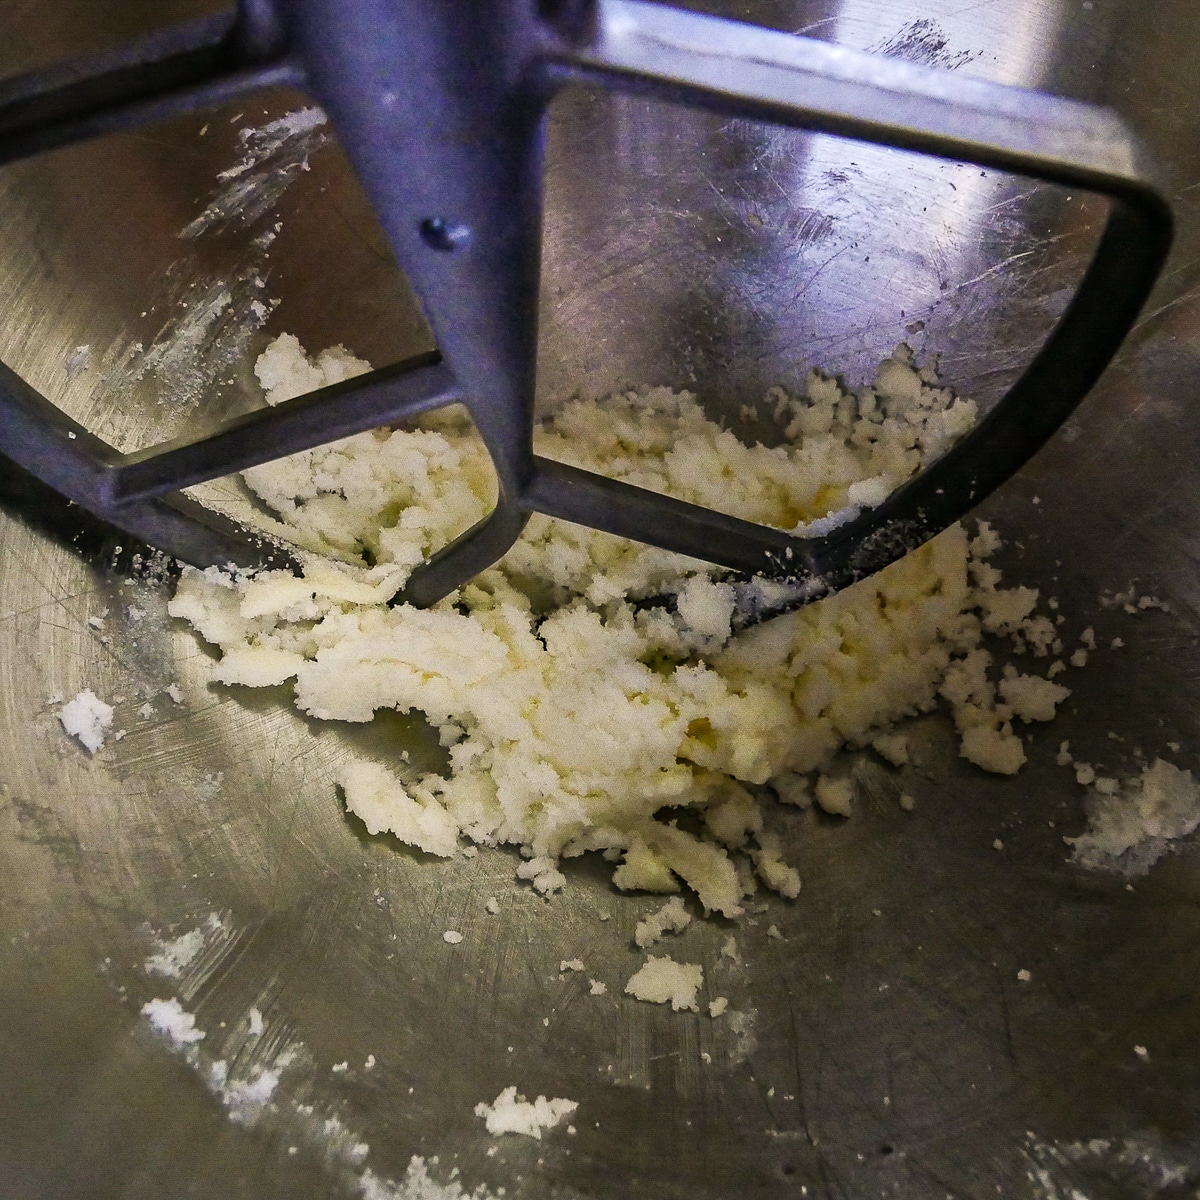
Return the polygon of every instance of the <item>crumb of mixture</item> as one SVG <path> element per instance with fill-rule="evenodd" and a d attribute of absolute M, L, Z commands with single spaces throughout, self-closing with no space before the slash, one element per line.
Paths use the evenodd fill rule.
<path fill-rule="evenodd" d="M 681 899 L 675 897 L 660 909 L 645 918 L 636 925 L 634 940 L 637 946 L 644 949 L 658 942 L 668 933 L 680 933 L 689 925 L 692 919 Z"/>
<path fill-rule="evenodd" d="M 907 739 L 903 734 L 897 733 L 881 734 L 872 740 L 871 745 L 874 750 L 890 764 L 898 767 L 907 765 L 909 761 L 909 752 Z"/>
<path fill-rule="evenodd" d="M 827 814 L 848 817 L 852 816 L 853 786 L 848 778 L 833 779 L 822 775 L 816 783 L 815 793 L 818 806 Z"/>
<path fill-rule="evenodd" d="M 196 1028 L 195 1016 L 183 1009 L 179 1001 L 174 998 L 168 999 L 154 999 L 145 1003 L 140 1011 L 146 1017 L 152 1028 L 170 1040 L 177 1050 L 195 1044 L 206 1036 L 205 1032 Z"/>
<path fill-rule="evenodd" d="M 648 954 L 646 964 L 626 982 L 625 993 L 639 1000 L 660 1004 L 670 1003 L 674 1011 L 688 1010 L 698 1011 L 696 996 L 702 982 L 703 973 L 701 965 L 677 963 L 668 956 L 658 957 Z"/>
<path fill-rule="evenodd" d="M 59 713 L 59 719 L 66 733 L 76 738 L 90 754 L 95 754 L 104 746 L 105 732 L 113 724 L 114 708 L 98 698 L 92 690 L 84 689 L 62 707 Z"/>
<path fill-rule="evenodd" d="M 1142 769 L 1140 776 L 1112 789 L 1094 790 L 1087 802 L 1089 821 L 1086 831 L 1077 837 L 1063 839 L 1073 850 L 1073 861 L 1090 869 L 1121 872 L 1129 876 L 1142 875 L 1179 839 L 1192 833 L 1200 824 L 1200 787 L 1191 774 L 1160 758 Z"/>
<path fill-rule="evenodd" d="M 556 1126 L 576 1112 L 579 1103 L 561 1098 L 548 1099 L 541 1094 L 531 1102 L 518 1095 L 516 1087 L 512 1086 L 503 1090 L 491 1105 L 481 1102 L 475 1106 L 475 1114 L 484 1119 L 488 1132 L 494 1136 L 510 1132 L 540 1140 L 544 1132 Z"/>

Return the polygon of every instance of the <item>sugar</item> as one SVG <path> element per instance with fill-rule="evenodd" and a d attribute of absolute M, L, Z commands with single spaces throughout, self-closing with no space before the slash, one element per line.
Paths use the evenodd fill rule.
<path fill-rule="evenodd" d="M 62 707 L 59 713 L 59 719 L 65 731 L 76 739 L 88 750 L 89 754 L 94 754 L 104 746 L 105 731 L 112 726 L 114 715 L 114 707 L 99 699 L 91 689 L 84 689 Z"/>

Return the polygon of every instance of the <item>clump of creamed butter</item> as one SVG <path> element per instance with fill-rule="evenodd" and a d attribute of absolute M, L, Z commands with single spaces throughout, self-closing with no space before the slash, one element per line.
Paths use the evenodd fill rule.
<path fill-rule="evenodd" d="M 446 774 L 415 774 L 401 762 L 349 761 L 340 772 L 347 805 L 375 832 L 385 830 L 428 853 L 449 856 L 466 840 L 521 847 L 520 875 L 547 894 L 565 883 L 559 860 L 596 849 L 614 862 L 617 887 L 666 893 L 690 886 L 706 910 L 735 916 L 756 879 L 786 896 L 796 896 L 801 882 L 765 829 L 755 789 L 769 788 L 784 802 L 807 804 L 814 772 L 817 802 L 847 812 L 845 791 L 823 776 L 841 747 L 875 743 L 891 762 L 906 754 L 896 723 L 948 701 L 969 759 L 988 770 L 1014 773 L 1025 759 L 1012 720 L 1047 720 L 1068 691 L 1046 679 L 1011 672 L 995 681 L 984 632 L 1015 635 L 1042 657 L 1055 647 L 1054 626 L 1034 614 L 1036 591 L 998 588 L 999 573 L 986 562 L 1000 543 L 985 525 L 974 539 L 959 525 L 852 589 L 744 632 L 731 634 L 732 588 L 708 565 L 537 515 L 502 562 L 429 611 L 387 603 L 416 564 L 487 514 L 495 496 L 491 464 L 464 415 L 452 410 L 423 421 L 420 429 L 366 433 L 247 472 L 247 483 L 279 516 L 275 528 L 309 552 L 305 575 L 186 571 L 170 608 L 223 651 L 214 678 L 228 685 L 271 686 L 294 680 L 296 704 L 316 718 L 366 723 L 379 709 L 419 710 L 438 731 L 450 757 Z M 956 398 L 903 346 L 857 394 L 814 371 L 801 397 L 774 390 L 766 399 L 785 437 L 779 446 L 748 446 L 708 418 L 690 395 L 661 388 L 565 406 L 537 430 L 537 452 L 759 522 L 791 529 L 825 529 L 882 497 L 947 448 L 976 419 L 974 403 Z M 312 359 L 286 334 L 264 352 L 256 368 L 272 403 L 368 369 L 340 347 Z M 696 809 L 700 832 L 679 828 L 671 816 Z M 675 597 L 672 606 L 634 603 L 657 594 Z"/>

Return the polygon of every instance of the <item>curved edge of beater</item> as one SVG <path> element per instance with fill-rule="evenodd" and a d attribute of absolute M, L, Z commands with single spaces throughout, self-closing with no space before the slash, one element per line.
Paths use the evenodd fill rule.
<path fill-rule="evenodd" d="M 543 460 L 522 500 L 532 508 L 758 577 L 739 586 L 738 624 L 745 626 L 806 604 L 874 573 L 952 524 L 1023 466 L 1065 420 L 1099 378 L 1133 325 L 1162 268 L 1172 241 L 1173 217 L 1147 155 L 1134 133 L 1113 113 L 1103 108 L 979 80 L 639 0 L 599 0 L 589 42 L 552 63 L 560 83 L 585 80 L 718 111 L 970 163 L 1099 193 L 1111 201 L 1110 213 L 1094 255 L 1070 304 L 1022 375 L 973 431 L 877 507 L 819 538 L 797 537 Z"/>

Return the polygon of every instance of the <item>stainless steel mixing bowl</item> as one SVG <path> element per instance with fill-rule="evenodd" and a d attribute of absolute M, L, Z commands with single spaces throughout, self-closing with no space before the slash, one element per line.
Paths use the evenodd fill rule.
<path fill-rule="evenodd" d="M 1200 424 L 1190 402 L 1200 383 L 1200 89 L 1194 71 L 1200 37 L 1186 0 L 989 0 L 767 0 L 720 10 L 798 32 L 1116 106 L 1141 128 L 1168 165 L 1182 230 L 1170 268 L 1134 337 L 1067 430 L 983 510 L 1010 539 L 1006 575 L 1057 597 L 1068 643 L 1092 625 L 1101 643 L 1053 728 L 1037 730 L 1017 779 L 988 778 L 961 759 L 941 717 L 920 724 L 910 769 L 859 762 L 860 811 L 849 823 L 797 813 L 780 824 L 805 889 L 733 928 L 720 920 L 694 925 L 679 946 L 742 1017 L 734 1022 L 649 1007 L 620 994 L 638 962 L 631 930 L 653 901 L 613 892 L 601 863 L 573 862 L 567 892 L 548 904 L 514 881 L 511 853 L 426 862 L 344 816 L 330 774 L 347 751 L 437 756 L 414 721 L 380 718 L 368 729 L 307 722 L 282 690 L 245 695 L 206 683 L 207 650 L 164 614 L 168 587 L 132 570 L 133 551 L 8 471 L 0 474 L 0 1195 L 16 1197 L 218 1197 L 455 1196 L 478 1185 L 505 1197 L 1134 1198 L 1200 1195 L 1200 855 L 1185 843 L 1133 881 L 1073 867 L 1063 838 L 1083 829 L 1082 791 L 1053 759 L 1063 739 L 1078 757 L 1133 773 L 1140 753 L 1197 768 Z M 686 385 L 729 414 L 817 362 L 857 379 L 899 340 L 943 355 L 944 374 L 964 391 L 993 399 L 1060 310 L 1096 230 L 1096 204 L 970 169 L 581 92 L 559 103 L 551 135 L 542 368 L 543 399 L 646 381 Z M 275 95 L 166 127 L 57 153 L 0 174 L 0 356 L 101 435 L 130 448 L 257 403 L 249 366 L 268 336 L 288 330 L 313 350 L 338 342 L 379 364 L 426 345 L 426 330 L 336 149 L 320 132 L 273 147 L 237 139 L 303 102 Z M 15 71 L 204 10 L 190 1 L 5 6 L 0 64 Z M 578 1100 L 574 1134 L 493 1140 L 472 1110 L 507 1087 Z M 62 732 L 51 700 L 89 687 L 117 703 L 116 738 L 91 759 Z M 139 1015 L 145 1001 L 172 996 L 206 1034 L 185 1056 Z M 188 933 L 201 949 L 174 978 L 145 968 L 157 946 Z M 239 202 L 216 177 L 257 149 L 267 155 Z M 1100 599 L 1134 584 L 1171 605 L 1133 615 Z M 280 1071 L 270 1106 L 239 1104 L 237 1085 Z M 178 236 L 223 194 L 199 236 Z M 560 963 L 578 957 L 606 996 Z M 416 1154 L 433 1182 L 402 1181 Z M 732 931 L 743 965 L 720 955 Z M 252 302 L 279 302 L 260 323 Z"/>

